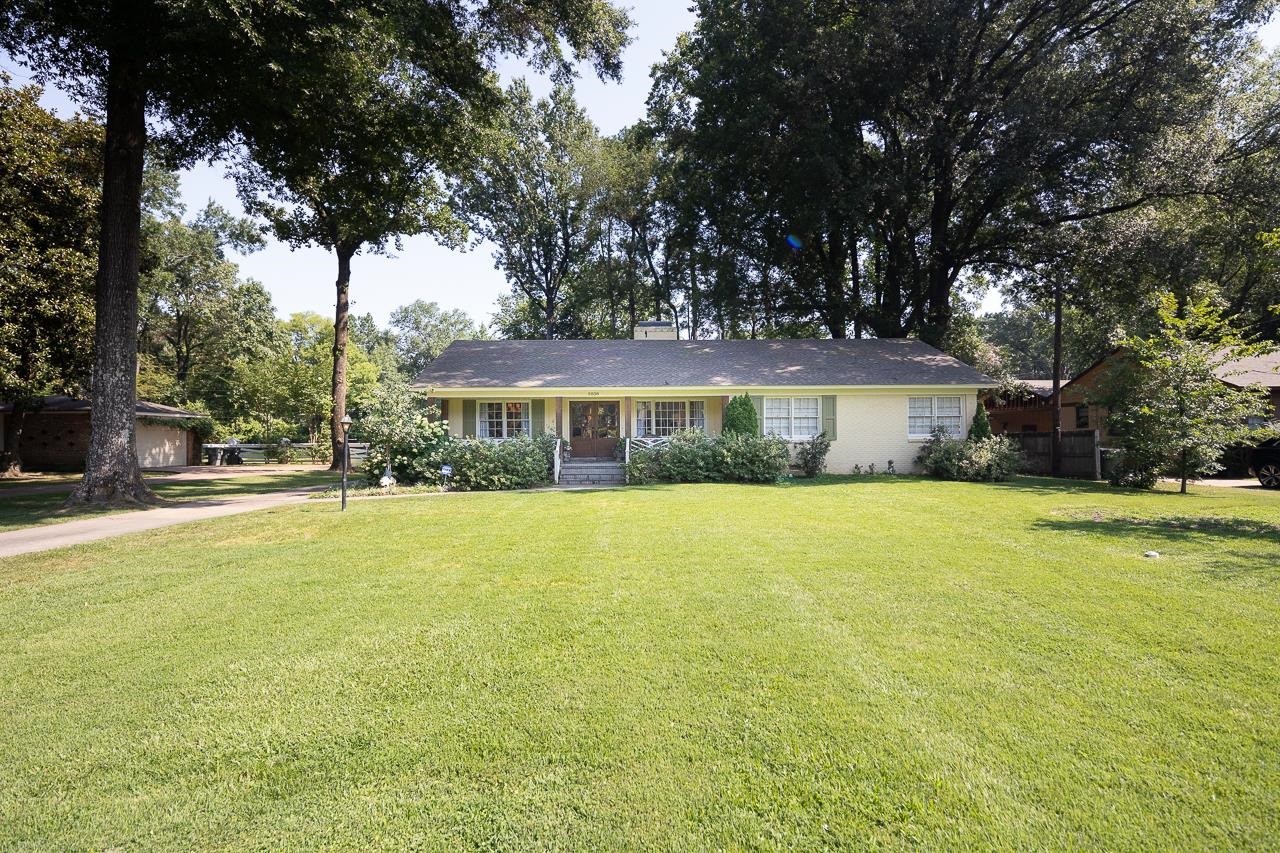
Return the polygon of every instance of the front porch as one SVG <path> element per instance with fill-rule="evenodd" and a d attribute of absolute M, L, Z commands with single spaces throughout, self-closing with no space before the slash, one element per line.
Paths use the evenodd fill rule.
<path fill-rule="evenodd" d="M 551 435 L 560 439 L 564 459 L 625 461 L 629 446 L 662 444 L 673 434 L 690 429 L 700 430 L 713 437 L 720 435 L 724 409 L 729 396 L 610 396 L 605 392 L 591 391 L 581 395 L 517 398 L 509 396 L 488 398 L 432 397 L 454 437 L 496 440 Z"/>

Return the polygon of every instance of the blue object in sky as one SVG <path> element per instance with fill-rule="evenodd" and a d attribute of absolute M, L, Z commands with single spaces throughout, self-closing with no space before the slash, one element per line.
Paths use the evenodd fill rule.
<path fill-rule="evenodd" d="M 799 251 L 803 246 L 802 240 L 793 234 L 788 234 L 785 239 L 788 245 L 794 250 Z"/>

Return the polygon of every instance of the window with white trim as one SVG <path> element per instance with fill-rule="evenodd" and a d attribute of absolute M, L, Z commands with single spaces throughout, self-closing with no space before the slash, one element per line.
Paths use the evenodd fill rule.
<path fill-rule="evenodd" d="M 910 397 L 908 409 L 908 437 L 914 439 L 928 439 L 935 429 L 940 429 L 950 436 L 960 437 L 963 427 L 963 402 L 960 396 L 942 396 L 938 397 Z"/>
<path fill-rule="evenodd" d="M 512 438 L 531 435 L 530 403 L 526 401 L 499 401 L 497 402 L 479 402 L 477 409 L 477 436 L 484 438 Z"/>
<path fill-rule="evenodd" d="M 767 396 L 764 400 L 764 433 L 771 435 L 775 435 L 788 440 L 809 440 L 821 433 L 821 415 L 820 398 L 813 397 L 776 398 Z"/>
<path fill-rule="evenodd" d="M 663 437 L 672 435 L 680 431 L 690 429 L 702 431 L 706 430 L 705 400 L 647 400 L 636 402 L 635 433 L 636 437 Z"/>

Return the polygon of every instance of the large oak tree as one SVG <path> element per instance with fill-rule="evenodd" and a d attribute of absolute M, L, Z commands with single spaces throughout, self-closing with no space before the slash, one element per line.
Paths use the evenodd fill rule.
<path fill-rule="evenodd" d="M 603 76 L 617 76 L 628 17 L 605 0 L 510 0 L 478 4 L 449 0 L 428 3 L 386 0 L 394 12 L 358 29 L 340 63 L 334 63 L 322 86 L 289 102 L 286 121 L 271 120 L 253 125 L 237 177 L 246 207 L 267 217 L 279 238 L 296 247 L 318 245 L 335 253 L 336 267 L 331 421 L 335 466 L 339 465 L 340 422 L 346 413 L 346 360 L 352 259 L 362 251 L 385 252 L 397 247 L 404 236 L 428 233 L 447 243 L 459 243 L 465 232 L 447 204 L 444 182 L 461 171 L 484 127 L 492 122 L 502 101 L 491 66 L 499 52 L 530 55 L 534 65 L 568 75 L 570 55 L 591 62 Z"/>
<path fill-rule="evenodd" d="M 830 334 L 918 335 L 940 343 L 950 322 L 954 294 L 966 271 L 1013 263 L 1039 230 L 1136 206 L 1171 188 L 1137 185 L 1132 174 L 1173 130 L 1201 121 L 1233 57 L 1248 44 L 1248 26 L 1265 7 L 1253 0 L 1063 0 L 1004 0 L 952 3 L 869 0 L 823 3 L 806 0 L 700 0 L 698 25 L 658 72 L 651 121 L 683 158 L 690 211 L 737 256 L 755 256 L 757 270 L 782 260 L 795 298 L 773 299 L 799 318 L 819 317 Z M 738 268 L 721 294 L 744 301 L 757 289 Z M 1120 185 L 1137 188 L 1128 198 L 1114 191 Z"/>
<path fill-rule="evenodd" d="M 100 151 L 102 128 L 80 117 L 64 120 L 41 108 L 39 87 L 9 88 L 0 88 L 0 399 L 12 405 L 4 424 L 3 451 L 0 455 L 0 477 L 21 472 L 21 439 L 26 414 L 38 407 L 44 395 L 74 393 L 87 378 L 91 349 L 92 287 L 97 241 L 97 214 L 101 176 Z M 0 74 L 0 85 L 9 82 Z"/>
<path fill-rule="evenodd" d="M 601 0 L 491 0 L 487 2 L 383 0 L 356 2 L 250 0 L 236 5 L 207 0 L 14 0 L 0 7 L 0 46 L 29 65 L 41 80 L 53 82 L 105 115 L 103 202 L 95 299 L 95 360 L 92 379 L 92 433 L 84 478 L 69 502 L 143 502 L 153 500 L 136 463 L 134 424 L 139 252 L 144 149 L 151 134 L 165 135 L 176 163 L 219 152 L 228 146 L 283 138 L 291 149 L 323 148 L 324 116 L 378 94 L 365 87 L 370 80 L 414 74 L 423 56 L 437 56 L 439 65 L 465 79 L 500 51 L 517 52 L 538 44 L 537 60 L 549 65 L 559 59 L 560 39 L 615 66 L 625 16 Z M 374 151 L 382 144 L 376 127 L 368 127 L 357 143 Z M 384 63 L 384 75 L 368 71 L 369 59 Z M 300 117 L 299 103 L 313 109 Z"/>

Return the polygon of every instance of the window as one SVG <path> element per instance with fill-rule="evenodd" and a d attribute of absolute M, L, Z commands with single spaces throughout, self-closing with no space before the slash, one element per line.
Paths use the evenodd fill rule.
<path fill-rule="evenodd" d="M 940 429 L 950 436 L 957 437 L 961 435 L 963 426 L 963 411 L 962 398 L 957 396 L 945 397 L 910 397 L 908 411 L 908 437 L 914 439 L 924 439 L 929 437 L 935 429 Z"/>
<path fill-rule="evenodd" d="M 655 435 L 668 436 L 684 428 L 687 418 L 687 404 L 683 401 L 655 401 L 654 408 L 653 431 Z"/>
<path fill-rule="evenodd" d="M 500 402 L 480 402 L 477 411 L 477 436 L 485 438 L 512 438 L 531 435 L 530 411 L 531 407 L 528 402 L 504 401 Z"/>
<path fill-rule="evenodd" d="M 816 436 L 821 430 L 820 399 L 815 397 L 779 398 L 765 397 L 764 402 L 764 433 L 792 440 L 807 440 Z"/>
<path fill-rule="evenodd" d="M 1089 406 L 1082 404 L 1075 406 L 1075 425 L 1076 429 L 1087 429 L 1089 425 Z"/>
<path fill-rule="evenodd" d="M 705 422 L 705 402 L 700 400 L 694 400 L 689 402 L 689 415 L 688 428 L 705 432 L 706 427 Z"/>
<path fill-rule="evenodd" d="M 663 437 L 672 435 L 682 430 L 691 429 L 705 431 L 705 402 L 701 400 L 658 400 L 656 401 L 637 401 L 635 433 L 636 437 Z"/>

